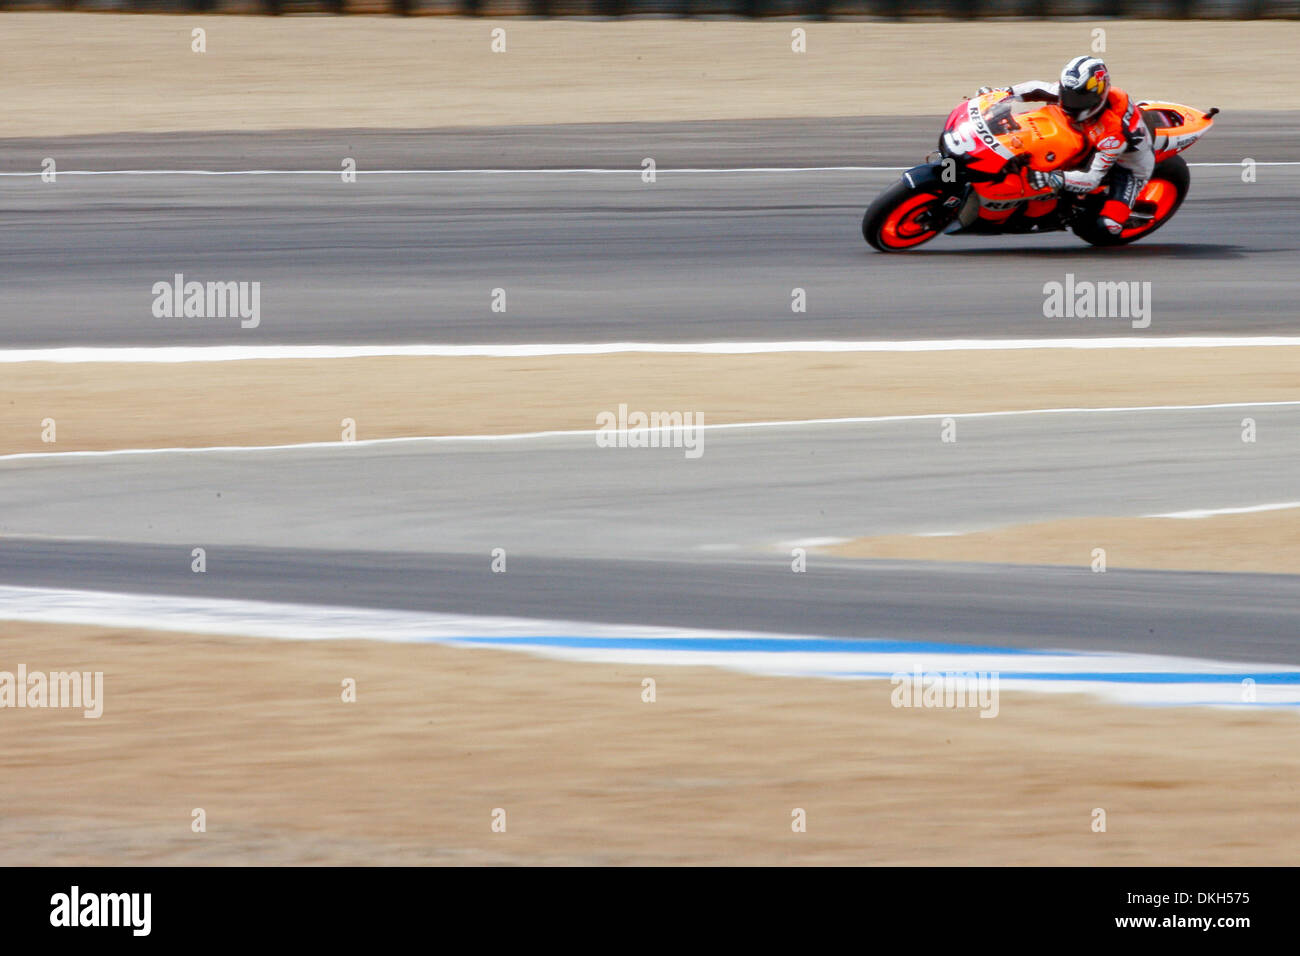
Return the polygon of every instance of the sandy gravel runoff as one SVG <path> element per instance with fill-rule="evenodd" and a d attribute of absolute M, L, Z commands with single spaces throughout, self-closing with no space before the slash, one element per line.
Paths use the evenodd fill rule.
<path fill-rule="evenodd" d="M 1300 507 L 1286 510 L 1185 519 L 1092 517 L 1025 524 L 949 536 L 894 535 L 860 538 L 823 549 L 838 556 L 1093 567 L 1095 549 L 1104 549 L 1106 568 L 1131 568 L 1300 574 Z"/>
<path fill-rule="evenodd" d="M 1300 854 L 1295 798 L 1300 769 L 1294 713 L 1118 708 L 1080 697 L 1001 694 L 999 717 L 983 720 L 975 710 L 893 709 L 888 682 L 764 679 L 717 670 L 562 664 L 507 652 L 361 642 L 284 642 L 0 622 L 0 669 L 104 671 L 104 713 L 98 721 L 71 710 L 4 710 L 5 744 L 0 750 L 0 864 L 885 864 L 1276 865 Z M 791 832 L 793 809 L 807 811 L 807 833 Z M 341 701 L 343 679 L 356 679 L 357 702 Z M 644 677 L 656 679 L 656 702 L 641 701 Z M 506 833 L 490 831 L 494 809 L 506 810 Z M 191 832 L 193 809 L 206 811 L 206 833 Z M 1096 808 L 1106 810 L 1106 833 L 1090 829 Z"/>
<path fill-rule="evenodd" d="M 1110 21 L 939 23 L 843 23 L 639 20 L 613 22 L 371 17 L 291 18 L 0 12 L 0 62 L 5 63 L 6 101 L 0 116 L 0 137 L 38 137 L 130 131 L 382 128 L 874 115 L 945 115 L 957 100 L 979 86 L 1054 78 L 1063 61 L 1090 50 L 1095 27 L 1106 30 L 1106 57 L 1118 84 L 1144 97 L 1232 109 L 1290 108 L 1290 99 L 1268 96 L 1266 77 L 1291 75 L 1300 41 L 1299 22 L 1176 22 Z M 191 52 L 191 30 L 206 29 L 206 53 Z M 793 29 L 807 30 L 807 52 L 791 52 Z M 506 52 L 491 52 L 491 30 L 505 29 Z"/>
<path fill-rule="evenodd" d="M 792 353 L 761 355 L 624 354 L 527 358 L 383 358 L 166 364 L 25 363 L 2 366 L 4 400 L 0 402 L 0 454 L 154 447 L 282 444 L 341 440 L 343 419 L 355 421 L 356 439 L 594 429 L 598 412 L 628 408 L 702 413 L 706 423 L 1009 410 L 1060 407 L 1104 407 L 1300 400 L 1300 347 L 1237 348 L 1085 350 L 1051 349 L 913 353 Z M 55 421 L 54 444 L 42 441 L 47 418 Z"/>

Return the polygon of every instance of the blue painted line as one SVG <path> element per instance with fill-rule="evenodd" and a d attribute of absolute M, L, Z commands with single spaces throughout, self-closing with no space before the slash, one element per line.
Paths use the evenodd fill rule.
<path fill-rule="evenodd" d="M 754 638 L 645 638 L 558 636 L 524 636 L 502 637 L 467 636 L 437 640 L 479 644 L 505 644 L 579 648 L 791 653 L 869 653 L 974 655 L 986 654 L 1025 656 L 1088 656 L 1081 652 L 1058 651 L 920 642 L 912 642 L 865 638 L 828 639 Z"/>
<path fill-rule="evenodd" d="M 1238 684 L 1247 679 L 1253 680 L 1256 685 L 1300 685 L 1300 672 L 1227 674 L 1223 673 L 1177 672 L 1021 672 L 996 671 L 999 680 L 1083 681 L 1090 682 L 1156 684 Z M 899 672 L 854 671 L 856 672 L 841 672 L 835 675 L 852 678 L 888 678 Z M 922 671 L 922 675 L 945 672 L 937 670 Z M 914 672 L 904 671 L 909 677 Z"/>
<path fill-rule="evenodd" d="M 862 638 L 844 639 L 765 637 L 726 638 L 652 637 L 643 638 L 541 635 L 533 636 L 471 636 L 438 639 L 461 644 L 523 648 L 532 647 L 672 651 L 692 653 L 718 652 L 799 653 L 864 653 L 901 655 L 900 666 L 897 670 L 813 671 L 806 675 L 851 679 L 889 679 L 898 673 L 913 674 L 915 670 L 905 655 L 930 654 L 959 657 L 973 655 L 1044 656 L 1077 658 L 1081 665 L 1102 654 L 1083 652 L 1055 651 Z M 1300 686 L 1300 671 L 1212 672 L 1124 671 L 998 671 L 998 678 L 1005 681 L 1072 682 L 1123 684 L 1191 685 L 1201 684 L 1234 685 L 1251 678 L 1259 686 Z M 960 663 L 946 670 L 953 673 L 979 673 L 978 668 L 962 672 Z M 944 673 L 944 669 L 932 668 L 921 673 Z M 1295 706 L 1284 703 L 1275 706 Z"/>

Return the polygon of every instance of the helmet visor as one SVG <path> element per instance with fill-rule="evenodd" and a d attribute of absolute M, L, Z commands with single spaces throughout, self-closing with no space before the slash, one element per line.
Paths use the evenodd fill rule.
<path fill-rule="evenodd" d="M 1095 111 L 1101 104 L 1103 96 L 1100 91 L 1078 90 L 1062 87 L 1060 91 L 1060 105 L 1070 116 L 1076 119 L 1085 118 Z"/>

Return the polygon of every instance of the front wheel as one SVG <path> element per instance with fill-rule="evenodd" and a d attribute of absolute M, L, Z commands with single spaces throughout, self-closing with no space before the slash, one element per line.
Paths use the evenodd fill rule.
<path fill-rule="evenodd" d="M 935 192 L 913 187 L 901 179 L 875 199 L 865 213 L 862 225 L 864 239 L 876 250 L 884 252 L 899 252 L 919 246 L 938 235 L 942 227 L 942 213 L 945 197 Z"/>
<path fill-rule="evenodd" d="M 1100 202 L 1092 204 L 1072 227 L 1077 236 L 1096 246 L 1115 246 L 1128 244 L 1155 231 L 1171 219 L 1183 202 L 1190 188 L 1190 173 L 1186 161 L 1180 156 L 1175 155 L 1158 164 L 1135 204 L 1145 205 L 1152 214 L 1152 218 L 1140 221 L 1123 229 L 1118 235 L 1114 235 L 1096 223 Z"/>

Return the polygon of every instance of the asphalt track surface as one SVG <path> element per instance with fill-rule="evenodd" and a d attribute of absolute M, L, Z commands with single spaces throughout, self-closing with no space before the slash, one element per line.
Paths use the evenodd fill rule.
<path fill-rule="evenodd" d="M 0 583 L 527 616 L 607 623 L 655 624 L 1082 650 L 1134 650 L 1273 663 L 1300 663 L 1300 577 L 1118 570 L 1094 575 L 1083 552 L 1076 569 L 840 561 L 813 555 L 804 575 L 790 572 L 790 548 L 803 536 L 951 530 L 1080 514 L 1143 514 L 1284 500 L 1294 496 L 1300 407 L 1247 408 L 960 419 L 956 444 L 939 442 L 939 420 L 709 431 L 701 458 L 688 460 L 681 449 L 601 449 L 590 435 L 485 443 L 456 441 L 295 450 L 23 459 L 0 462 L 0 499 L 9 503 L 0 532 Z M 1242 415 L 1254 416 L 1265 439 L 1252 447 L 1239 441 Z M 508 573 L 491 573 L 490 552 L 500 546 L 508 551 Z M 208 573 L 190 572 L 191 547 L 207 549 Z"/>
<path fill-rule="evenodd" d="M 1300 251 L 1300 166 L 1262 166 L 1254 183 L 1241 182 L 1241 159 L 1283 163 L 1300 159 L 1300 113 L 1251 113 L 1224 116 L 1186 158 L 1234 165 L 1193 169 L 1192 197 L 1160 234 L 1123 251 L 1091 249 L 1067 232 L 1047 236 L 942 238 L 911 255 L 887 256 L 871 252 L 859 235 L 863 209 L 898 173 L 882 171 L 672 172 L 681 168 L 912 166 L 934 146 L 939 117 L 519 128 L 505 130 L 187 134 L 0 142 L 0 172 L 36 172 L 47 155 L 65 172 L 53 185 L 34 177 L 0 177 L 0 348 L 70 345 L 504 343 L 1113 335 L 1130 331 L 1128 320 L 1045 318 L 1043 285 L 1066 278 L 1152 282 L 1153 322 L 1144 334 L 1285 333 L 1295 329 L 1295 271 Z M 255 330 L 221 319 L 160 319 L 152 316 L 152 286 L 179 273 L 197 281 L 261 281 L 263 321 Z M 364 173 L 353 185 L 336 176 L 73 176 L 73 169 L 338 170 L 345 155 Z M 504 173 L 365 174 L 371 169 L 513 169 Z M 653 185 L 640 180 L 642 158 L 654 157 L 660 171 Z M 806 290 L 808 312 L 791 313 L 793 288 Z M 492 289 L 506 290 L 506 312 L 491 311 Z M 529 172 L 577 167 L 621 170 L 615 173 Z"/>
<path fill-rule="evenodd" d="M 344 155 L 364 169 L 513 168 L 517 172 L 362 176 L 354 185 L 326 176 L 148 176 L 0 178 L 0 346 L 670 341 L 1111 335 L 1130 332 L 1127 320 L 1049 320 L 1042 317 L 1043 283 L 1064 278 L 1153 281 L 1154 321 L 1145 334 L 1294 333 L 1300 167 L 1260 167 L 1257 183 L 1242 183 L 1238 167 L 1195 168 L 1190 201 L 1157 239 L 1123 250 L 1095 251 L 1069 236 L 941 240 L 912 256 L 874 255 L 857 232 L 863 207 L 896 173 L 851 171 L 671 173 L 673 167 L 911 165 L 933 144 L 935 118 L 551 128 L 468 132 L 221 134 L 0 143 L 0 171 L 35 170 L 48 154 L 70 169 L 335 169 Z M 790 542 L 823 536 L 956 530 L 1065 516 L 1135 514 L 1294 500 L 1300 455 L 1295 408 L 1259 408 L 960 420 L 957 444 L 940 444 L 937 420 L 706 433 L 704 457 L 687 461 L 681 449 L 597 450 L 591 436 L 518 442 L 376 445 L 314 451 L 0 460 L 0 583 L 249 598 L 604 621 L 1078 649 L 1134 650 L 1277 663 L 1300 663 L 1300 578 L 1258 575 L 1067 569 L 811 560 L 809 574 L 790 574 Z M 195 279 L 262 281 L 263 326 L 152 317 L 151 285 L 178 272 Z M 1187 157 L 1194 162 L 1295 161 L 1300 155 L 1297 113 L 1228 116 Z M 1247 413 L 1260 423 L 1261 442 L 1243 446 L 1238 427 Z M 209 574 L 189 573 L 189 548 L 209 548 Z M 488 571 L 491 547 L 511 553 L 508 575 Z M 790 288 L 808 290 L 809 314 L 790 314 Z M 577 166 L 627 169 L 625 173 L 535 173 Z M 640 182 L 642 157 L 657 158 L 659 182 Z M 488 310 L 491 288 L 509 293 L 505 315 Z"/>
<path fill-rule="evenodd" d="M 236 548 L 210 550 L 207 574 L 192 574 L 188 548 L 141 545 L 0 541 L 0 583 L 13 586 L 51 587 L 137 593 L 523 617 L 565 621 L 753 631 L 1018 648 L 1149 653 L 1279 665 L 1300 665 L 1300 576 L 1116 571 L 1096 575 L 1087 569 L 913 562 L 849 561 L 813 557 L 806 573 L 793 574 L 783 558 L 671 562 L 530 557 L 512 558 L 507 574 L 491 574 L 487 556 Z"/>
<path fill-rule="evenodd" d="M 498 547 L 517 553 L 610 559 L 641 556 L 668 560 L 765 552 L 788 562 L 791 546 L 810 538 L 963 531 L 1062 517 L 1154 514 L 1295 500 L 1300 469 L 1300 405 L 1179 411 L 1032 415 L 956 419 L 956 443 L 943 443 L 939 417 L 896 422 L 706 430 L 700 457 L 689 460 L 682 448 L 598 448 L 593 434 L 503 441 L 438 441 L 282 450 L 0 460 L 0 497 L 12 505 L 0 520 L 0 533 L 167 543 L 184 546 L 240 545 L 486 554 Z M 1255 444 L 1241 442 L 1241 419 L 1254 417 L 1260 438 Z"/>

